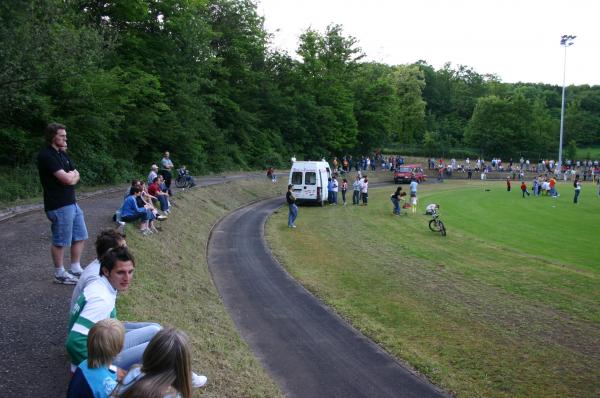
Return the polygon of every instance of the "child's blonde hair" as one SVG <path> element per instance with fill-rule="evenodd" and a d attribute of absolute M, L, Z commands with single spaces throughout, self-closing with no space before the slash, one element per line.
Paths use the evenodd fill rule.
<path fill-rule="evenodd" d="M 89 331 L 87 344 L 88 352 L 88 368 L 97 368 L 110 365 L 113 359 L 119 354 L 123 347 L 124 343 L 125 330 L 121 322 L 115 319 L 105 319 L 96 323 Z"/>

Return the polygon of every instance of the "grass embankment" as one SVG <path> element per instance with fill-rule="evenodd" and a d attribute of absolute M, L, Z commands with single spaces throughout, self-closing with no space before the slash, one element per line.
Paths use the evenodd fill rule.
<path fill-rule="evenodd" d="M 213 397 L 280 397 L 281 393 L 252 354 L 245 342 L 239 337 L 231 320 L 212 281 L 207 265 L 205 251 L 207 239 L 213 224 L 231 210 L 257 199 L 284 194 L 286 181 L 281 181 L 275 185 L 266 179 L 252 178 L 196 189 L 177 195 L 174 200 L 176 204 L 168 220 L 162 223 L 163 232 L 143 238 L 132 226 L 127 225 L 128 244 L 135 254 L 137 263 L 135 277 L 130 291 L 118 298 L 119 319 L 148 320 L 181 328 L 190 336 L 193 346 L 193 369 L 208 376 L 209 382 L 206 388 L 196 392 L 194 396 Z"/>
<path fill-rule="evenodd" d="M 559 184 L 560 197 L 522 198 L 519 188 L 507 193 L 503 182 L 485 182 L 450 181 L 443 184 L 422 184 L 420 188 L 420 209 L 416 215 L 393 216 L 389 197 L 394 188 L 371 189 L 368 207 L 300 207 L 296 231 L 286 228 L 286 211 L 273 215 L 267 226 L 267 237 L 275 254 L 292 275 L 354 325 L 397 357 L 407 361 L 437 384 L 461 397 L 600 397 L 600 255 L 598 249 L 598 226 L 600 222 L 600 204 L 595 185 L 584 183 L 579 205 L 572 204 L 573 189 L 570 184 Z M 442 218 L 449 230 L 445 239 L 427 228 L 428 217 L 422 215 L 425 204 L 440 202 Z"/>

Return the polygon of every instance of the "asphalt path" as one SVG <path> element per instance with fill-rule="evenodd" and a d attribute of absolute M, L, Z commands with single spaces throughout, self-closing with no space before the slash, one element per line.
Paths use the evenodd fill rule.
<path fill-rule="evenodd" d="M 268 216 L 282 206 L 284 198 L 277 198 L 255 203 L 234 212 L 222 219 L 213 229 L 208 246 L 208 263 L 215 283 L 238 329 L 258 358 L 288 397 L 445 397 L 447 394 L 404 367 L 375 344 L 345 322 L 291 278 L 273 258 L 264 240 L 264 225 Z M 306 259 L 310 262 L 310 252 Z"/>

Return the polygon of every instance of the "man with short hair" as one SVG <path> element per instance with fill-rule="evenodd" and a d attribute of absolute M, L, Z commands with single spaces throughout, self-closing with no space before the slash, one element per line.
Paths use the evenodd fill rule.
<path fill-rule="evenodd" d="M 77 300 L 87 285 L 100 278 L 100 260 L 104 254 L 110 250 L 123 246 L 126 246 L 126 236 L 117 230 L 110 228 L 104 230 L 97 236 L 95 244 L 97 257 L 85 268 L 78 282 L 73 291 L 69 311 L 71 312 Z"/>
<path fill-rule="evenodd" d="M 162 174 L 165 180 L 165 183 L 168 189 L 170 189 L 172 177 L 172 170 L 174 166 L 170 158 L 170 154 L 169 151 L 165 151 L 162 159 L 161 160 L 161 169 L 160 174 Z"/>
<path fill-rule="evenodd" d="M 169 214 L 170 210 L 169 205 L 168 193 L 162 191 L 160 186 L 163 181 L 163 177 L 159 174 L 148 187 L 148 194 L 156 198 L 159 202 L 162 210 L 165 214 Z"/>
<path fill-rule="evenodd" d="M 71 361 L 71 370 L 74 371 L 80 363 L 88 357 L 87 344 L 87 337 L 90 330 L 95 324 L 101 320 L 110 318 L 117 319 L 116 304 L 117 294 L 128 290 L 132 281 L 135 268 L 135 259 L 126 246 L 119 246 L 108 250 L 100 259 L 99 278 L 88 284 L 78 298 L 70 313 L 69 331 L 65 345 Z M 150 341 L 162 328 L 160 324 L 148 322 L 122 322 L 125 329 L 125 340 L 122 350 L 113 362 L 114 365 L 123 370 L 128 371 L 133 365 L 142 363 L 143 354 Z M 192 385 L 195 389 L 206 384 L 207 378 L 192 372 Z"/>
<path fill-rule="evenodd" d="M 37 162 L 40 179 L 43 189 L 44 207 L 47 217 L 51 222 L 52 239 L 51 254 L 55 269 L 54 282 L 62 284 L 76 284 L 79 276 L 83 270 L 80 264 L 81 255 L 88 235 L 83 212 L 76 202 L 75 185 L 80 181 L 80 175 L 67 153 L 67 135 L 65 126 L 57 123 L 51 123 L 46 127 L 45 134 L 48 146 L 41 150 L 38 155 Z M 66 272 L 63 264 L 64 248 L 70 246 L 71 265 L 70 271 Z"/>
<path fill-rule="evenodd" d="M 116 306 L 116 300 L 118 292 L 127 291 L 132 281 L 135 268 L 135 261 L 133 256 L 126 247 L 117 247 L 106 252 L 100 260 L 99 278 L 87 285 L 77 299 L 70 313 L 69 328 L 66 344 L 67 351 L 71 360 L 71 366 L 72 370 L 76 369 L 77 365 L 87 358 L 87 337 L 90 329 L 100 320 L 110 318 L 117 319 Z M 121 369 L 128 370 L 133 364 L 141 363 L 143 351 L 153 336 L 161 329 L 160 325 L 153 323 L 125 323 L 126 334 L 124 348 L 113 363 Z"/>

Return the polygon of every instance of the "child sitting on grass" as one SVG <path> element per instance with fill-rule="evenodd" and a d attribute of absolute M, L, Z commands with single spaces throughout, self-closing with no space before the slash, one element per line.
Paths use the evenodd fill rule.
<path fill-rule="evenodd" d="M 120 398 L 192 398 L 192 388 L 198 388 L 204 386 L 207 381 L 207 377 L 191 372 L 191 350 L 188 336 L 183 331 L 173 328 L 165 328 L 158 332 L 152 339 L 144 352 L 141 367 L 132 367 L 117 388 L 112 396 Z"/>
<path fill-rule="evenodd" d="M 108 398 L 111 394 L 117 385 L 117 368 L 111 365 L 114 358 L 119 354 L 123 347 L 124 341 L 125 331 L 121 322 L 115 319 L 105 319 L 98 322 L 90 329 L 87 342 L 88 350 L 88 358 L 79 365 L 70 382 L 67 395 L 67 398 Z"/>

